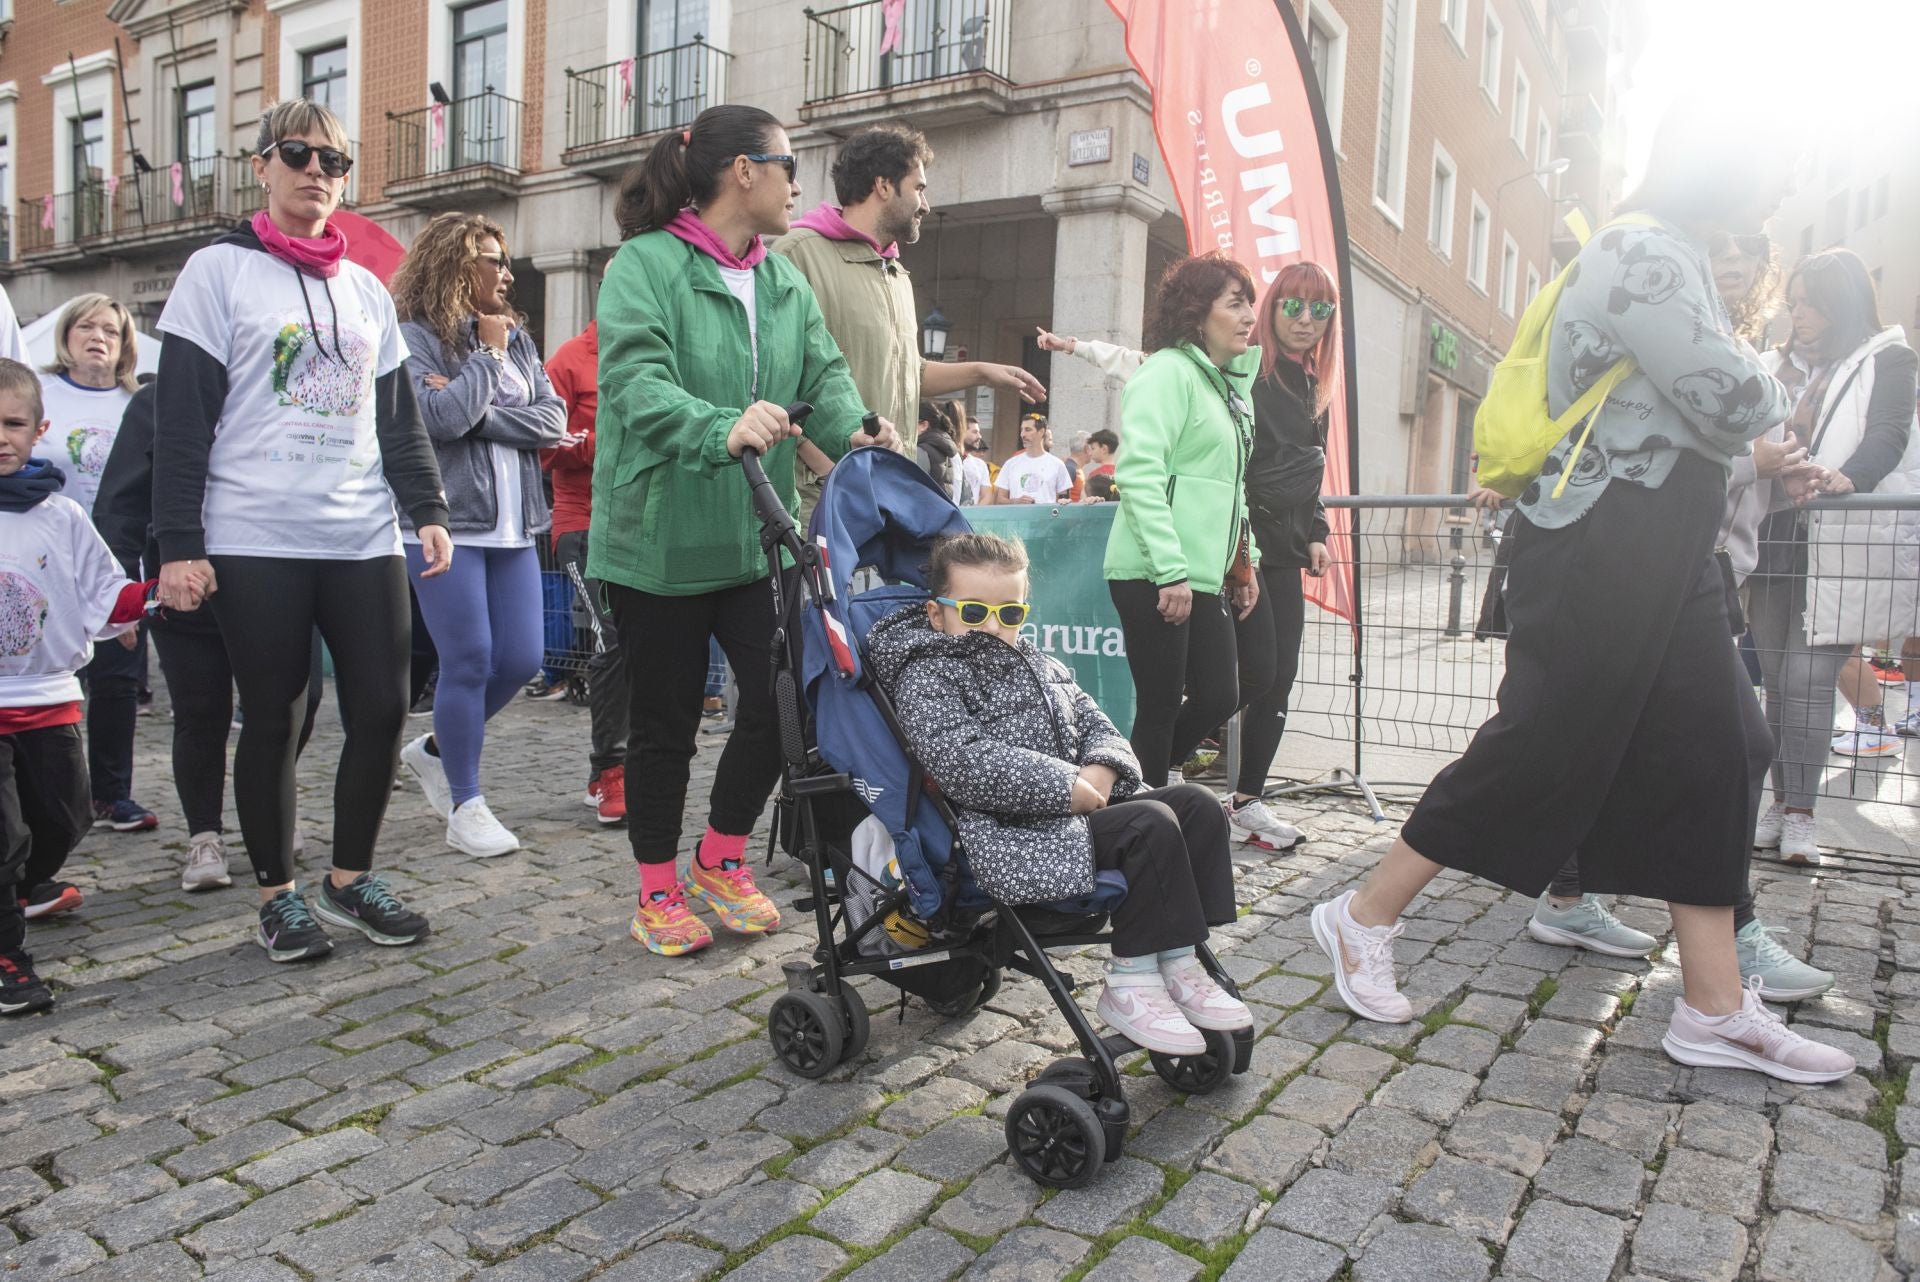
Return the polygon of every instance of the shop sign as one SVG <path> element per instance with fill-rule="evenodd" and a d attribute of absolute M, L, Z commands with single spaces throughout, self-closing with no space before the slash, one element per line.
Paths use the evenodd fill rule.
<path fill-rule="evenodd" d="M 1437 320 L 1430 324 L 1429 339 L 1429 363 L 1432 368 L 1450 373 L 1457 370 L 1459 362 L 1459 337 L 1457 333 Z"/>

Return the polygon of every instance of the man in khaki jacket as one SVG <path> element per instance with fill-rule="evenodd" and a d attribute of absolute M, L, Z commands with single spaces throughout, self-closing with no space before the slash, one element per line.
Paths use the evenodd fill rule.
<path fill-rule="evenodd" d="M 1018 366 L 979 362 L 928 362 L 919 351 L 919 321 L 910 276 L 899 260 L 898 245 L 915 243 L 928 211 L 926 166 L 933 156 L 922 134 L 905 126 L 881 125 L 862 131 L 844 144 L 830 171 L 840 207 L 824 204 L 794 222 L 792 230 L 771 245 L 799 268 L 816 294 L 827 327 L 844 354 L 867 408 L 896 423 L 914 423 L 922 397 L 943 397 L 977 385 L 1016 393 L 1029 404 L 1044 400 L 1045 389 L 1033 375 Z M 810 509 L 817 494 L 817 478 L 801 470 L 802 509 Z M 823 455 L 807 463 L 822 474 L 828 464 Z"/>

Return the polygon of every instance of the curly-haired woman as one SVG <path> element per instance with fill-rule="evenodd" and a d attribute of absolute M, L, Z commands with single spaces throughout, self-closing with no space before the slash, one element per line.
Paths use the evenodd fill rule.
<path fill-rule="evenodd" d="M 235 803 L 262 897 L 257 940 L 278 963 L 322 956 L 332 947 L 315 917 L 387 945 L 411 944 L 429 933 L 427 920 L 406 908 L 369 868 L 389 798 L 406 713 L 410 614 L 396 506 L 407 513 L 424 541 L 423 581 L 444 572 L 453 557 L 440 478 L 405 368 L 408 353 L 388 293 L 373 274 L 345 259 L 346 237 L 330 224 L 352 163 L 345 128 L 329 109 L 298 98 L 273 106 L 262 120 L 251 168 L 265 190 L 265 210 L 188 259 L 165 306 L 154 454 L 154 526 L 159 548 L 161 600 L 170 610 L 193 610 L 210 599 L 246 712 L 234 766 Z M 293 883 L 294 772 L 316 624 L 333 659 L 345 739 L 334 785 L 333 866 L 310 910 Z"/>
<path fill-rule="evenodd" d="M 1146 322 L 1146 359 L 1128 383 L 1122 402 L 1122 450 L 1116 463 L 1115 484 L 1126 497 L 1112 525 L 1103 568 L 1121 622 L 1136 693 L 1136 714 L 1130 738 L 1148 787 L 1163 786 L 1170 766 L 1185 759 L 1207 733 L 1231 716 L 1238 703 L 1236 617 L 1245 619 L 1258 602 L 1258 547 L 1250 535 L 1244 480 L 1255 428 L 1248 395 L 1261 355 L 1253 345 L 1255 286 L 1245 266 L 1217 252 L 1177 261 L 1160 279 Z M 1229 588 L 1226 578 L 1238 562 L 1241 582 Z"/>
<path fill-rule="evenodd" d="M 538 450 L 558 445 L 566 430 L 566 404 L 552 388 L 535 344 L 509 298 L 513 279 L 505 234 L 498 224 L 481 216 L 450 212 L 434 217 L 416 238 L 391 283 L 421 410 L 445 485 L 455 545 L 469 550 L 444 577 L 419 583 L 417 598 L 441 661 L 431 733 L 406 744 L 401 757 L 447 825 L 446 843 L 481 859 L 510 853 L 520 842 L 491 814 L 478 783 L 485 725 L 539 669 L 543 652 L 543 615 L 535 537 L 550 528 L 550 509 L 542 486 Z M 407 554 L 416 571 L 422 563 L 419 545 L 409 535 Z"/>

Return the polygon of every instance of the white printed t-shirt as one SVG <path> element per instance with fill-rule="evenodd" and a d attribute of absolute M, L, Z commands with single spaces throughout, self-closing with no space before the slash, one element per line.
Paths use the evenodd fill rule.
<path fill-rule="evenodd" d="M 41 380 L 46 419 L 51 423 L 47 443 L 67 479 L 61 493 L 76 503 L 91 517 L 101 474 L 120 427 L 121 418 L 133 395 L 118 385 L 103 390 L 82 386 L 61 374 L 42 374 Z"/>
<path fill-rule="evenodd" d="M 361 560 L 402 554 L 394 500 L 384 476 L 375 423 L 374 380 L 397 369 L 408 356 L 388 291 L 368 270 L 346 261 L 331 281 L 301 275 L 283 260 L 241 245 L 216 244 L 193 253 L 177 279 L 158 326 L 163 334 L 186 338 L 226 366 L 230 386 L 211 450 L 202 516 L 208 553 L 308 559 Z"/>
<path fill-rule="evenodd" d="M 129 582 L 85 512 L 72 500 L 56 492 L 23 512 L 0 511 L 0 708 L 41 707 L 76 702 L 83 696 L 76 672 L 92 659 L 95 640 L 106 640 L 136 625 L 107 623 L 119 596 Z"/>
<path fill-rule="evenodd" d="M 1036 503 L 1051 504 L 1070 492 L 1072 482 L 1066 464 L 1057 456 L 1048 452 L 1035 459 L 1023 451 L 1003 464 L 994 485 L 1013 498 L 1031 497 Z"/>

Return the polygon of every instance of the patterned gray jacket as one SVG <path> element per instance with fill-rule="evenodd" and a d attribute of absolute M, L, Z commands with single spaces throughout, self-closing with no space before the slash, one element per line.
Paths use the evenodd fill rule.
<path fill-rule="evenodd" d="M 1549 410 L 1560 415 L 1621 356 L 1632 356 L 1639 367 L 1607 397 L 1561 498 L 1551 494 L 1579 435 L 1578 427 L 1551 452 L 1539 477 L 1519 498 L 1520 509 L 1534 525 L 1558 529 L 1581 519 L 1612 480 L 1659 488 L 1684 449 L 1725 465 L 1789 413 L 1789 399 L 1750 346 L 1736 336 L 1716 291 L 1705 251 L 1666 223 L 1604 227 L 1579 252 L 1556 308 L 1547 360 Z"/>
<path fill-rule="evenodd" d="M 1128 743 L 1062 664 L 1042 654 L 1024 638 L 1014 647 L 982 632 L 950 637 L 931 628 L 921 606 L 899 609 L 874 625 L 867 642 L 875 679 L 893 700 L 910 750 L 958 812 L 969 872 L 980 887 L 1003 904 L 1042 903 L 1091 893 L 1095 870 L 1087 821 L 1070 813 L 1073 782 L 1083 764 L 1107 765 L 1118 777 L 1111 799 L 1118 801 L 1140 789 L 1141 771 Z"/>

